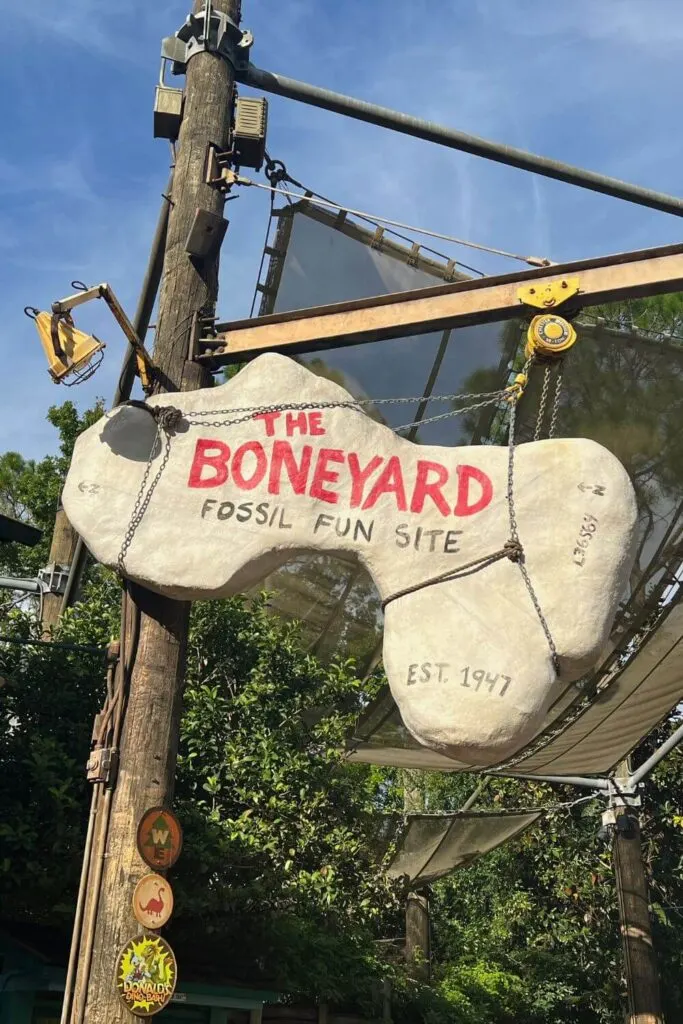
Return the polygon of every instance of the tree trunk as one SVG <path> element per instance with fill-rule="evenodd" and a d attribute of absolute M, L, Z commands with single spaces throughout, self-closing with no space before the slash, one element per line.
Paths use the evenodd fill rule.
<path fill-rule="evenodd" d="M 119 1002 L 115 987 L 116 956 L 126 941 L 140 931 L 130 909 L 135 882 L 148 870 L 136 851 L 136 830 L 143 813 L 150 807 L 172 802 L 190 606 L 134 587 L 133 596 L 141 614 L 140 637 L 121 742 L 118 782 L 113 796 L 111 818 L 99 902 L 85 1017 L 87 1024 L 118 1024 L 132 1019 Z M 209 141 L 227 149 L 231 122 L 234 81 L 232 68 L 224 59 L 202 52 L 191 59 L 187 71 L 184 116 L 179 139 L 154 352 L 155 362 L 162 372 L 163 390 L 192 390 L 210 384 L 210 377 L 189 359 L 189 342 L 194 311 L 214 312 L 217 299 L 218 254 L 197 263 L 185 252 L 185 242 L 198 207 L 222 214 L 224 196 L 204 183 L 204 162 Z M 239 21 L 239 0 L 213 0 L 213 8 Z M 195 0 L 195 11 L 204 10 L 203 0 Z"/>

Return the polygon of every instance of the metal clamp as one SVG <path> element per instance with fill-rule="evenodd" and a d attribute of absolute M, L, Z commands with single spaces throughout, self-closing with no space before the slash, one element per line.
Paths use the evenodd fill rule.
<path fill-rule="evenodd" d="M 248 30 L 242 30 L 229 15 L 213 10 L 211 0 L 207 0 L 204 11 L 200 13 L 191 13 L 175 35 L 162 40 L 161 57 L 172 62 L 172 71 L 174 75 L 184 74 L 191 58 L 202 52 L 214 53 L 228 61 L 236 72 L 246 70 L 249 64 L 249 53 L 254 41 L 252 33 Z"/>
<path fill-rule="evenodd" d="M 117 756 L 114 750 L 108 747 L 99 747 L 91 752 L 90 757 L 86 765 L 87 780 L 91 783 L 108 783 L 112 778 L 117 766 Z"/>
<path fill-rule="evenodd" d="M 641 787 L 640 783 L 633 784 L 630 779 L 620 778 L 609 778 L 608 782 L 609 810 L 625 809 L 637 809 L 641 807 L 642 803 L 640 792 Z"/>
<path fill-rule="evenodd" d="M 38 571 L 38 577 L 43 589 L 43 593 L 62 595 L 64 594 L 71 566 L 52 563 Z"/>

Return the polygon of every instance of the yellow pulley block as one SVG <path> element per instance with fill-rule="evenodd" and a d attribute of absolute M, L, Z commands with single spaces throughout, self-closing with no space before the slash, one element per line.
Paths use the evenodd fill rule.
<path fill-rule="evenodd" d="M 49 372 L 55 383 L 64 383 L 69 386 L 87 379 L 95 372 L 103 357 L 104 343 L 92 335 L 87 334 L 75 328 L 73 321 L 68 314 L 54 314 L 27 308 L 26 312 L 34 319 L 41 343 L 48 361 Z M 66 377 L 75 378 L 67 383 Z"/>
<path fill-rule="evenodd" d="M 577 338 L 576 332 L 570 322 L 556 314 L 542 314 L 533 318 L 528 328 L 525 355 L 527 359 L 534 357 L 541 358 L 560 358 L 575 344 Z"/>

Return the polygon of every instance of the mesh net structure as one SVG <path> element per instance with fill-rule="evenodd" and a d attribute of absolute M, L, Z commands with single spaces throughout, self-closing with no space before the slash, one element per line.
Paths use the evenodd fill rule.
<path fill-rule="evenodd" d="M 683 699 L 682 626 L 678 578 L 683 555 L 683 294 L 675 294 L 584 308 L 574 321 L 580 339 L 566 361 L 556 436 L 591 438 L 610 450 L 624 465 L 633 483 L 639 505 L 639 537 L 636 561 L 599 668 L 576 684 L 557 683 L 548 714 L 536 737 L 501 768 L 526 773 L 576 774 L 608 772 Z M 323 211 L 304 201 L 277 210 L 275 235 L 261 288 L 261 315 L 466 279 L 471 273 L 442 256 L 345 214 Z M 422 421 L 447 410 L 432 395 L 493 391 L 505 386 L 519 362 L 527 322 L 514 319 L 298 356 L 311 370 L 340 384 L 359 399 L 424 395 L 412 405 L 369 406 L 369 414 L 395 428 L 413 420 Z M 279 615 L 300 620 L 310 650 L 324 660 L 335 654 L 355 658 L 361 677 L 381 660 L 382 616 L 378 596 L 369 575 L 350 558 L 302 555 L 264 581 Z M 351 759 L 395 766 L 457 771 L 467 767 L 416 744 L 405 728 L 387 690 L 366 711 L 349 742 Z M 434 423 L 418 423 L 408 436 L 417 443 L 444 445 L 506 443 L 506 417 L 495 407 Z M 536 374 L 518 407 L 519 443 L 533 440 L 542 374 Z"/>

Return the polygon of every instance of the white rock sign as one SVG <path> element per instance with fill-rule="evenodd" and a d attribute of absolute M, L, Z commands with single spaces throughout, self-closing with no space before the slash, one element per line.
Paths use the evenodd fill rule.
<path fill-rule="evenodd" d="M 253 361 L 229 382 L 212 389 L 153 397 L 149 405 L 177 407 L 185 415 L 168 443 L 168 461 L 150 494 L 164 455 L 165 439 L 148 410 L 129 406 L 110 412 L 78 438 L 63 497 L 66 514 L 97 560 L 116 568 L 150 457 L 145 509 L 125 553 L 125 575 L 160 593 L 176 598 L 203 599 L 238 594 L 301 552 L 353 553 L 369 569 L 385 606 L 384 667 L 406 726 L 421 743 L 472 765 L 491 765 L 517 751 L 539 727 L 556 688 L 580 677 L 599 660 L 632 565 L 636 518 L 636 498 L 625 470 L 606 448 L 586 439 L 556 439 L 518 445 L 515 455 L 514 501 L 526 572 L 559 659 L 559 682 L 549 640 L 522 573 L 522 566 L 506 557 L 468 569 L 471 563 L 500 551 L 511 538 L 507 488 L 507 447 L 438 447 L 413 444 L 367 416 L 344 389 L 285 357 L 268 353 Z M 428 585 L 403 596 L 394 595 L 463 566 L 461 577 Z M 285 408 L 298 403 L 311 404 L 307 411 Z M 268 406 L 282 406 L 281 411 L 250 412 Z"/>

